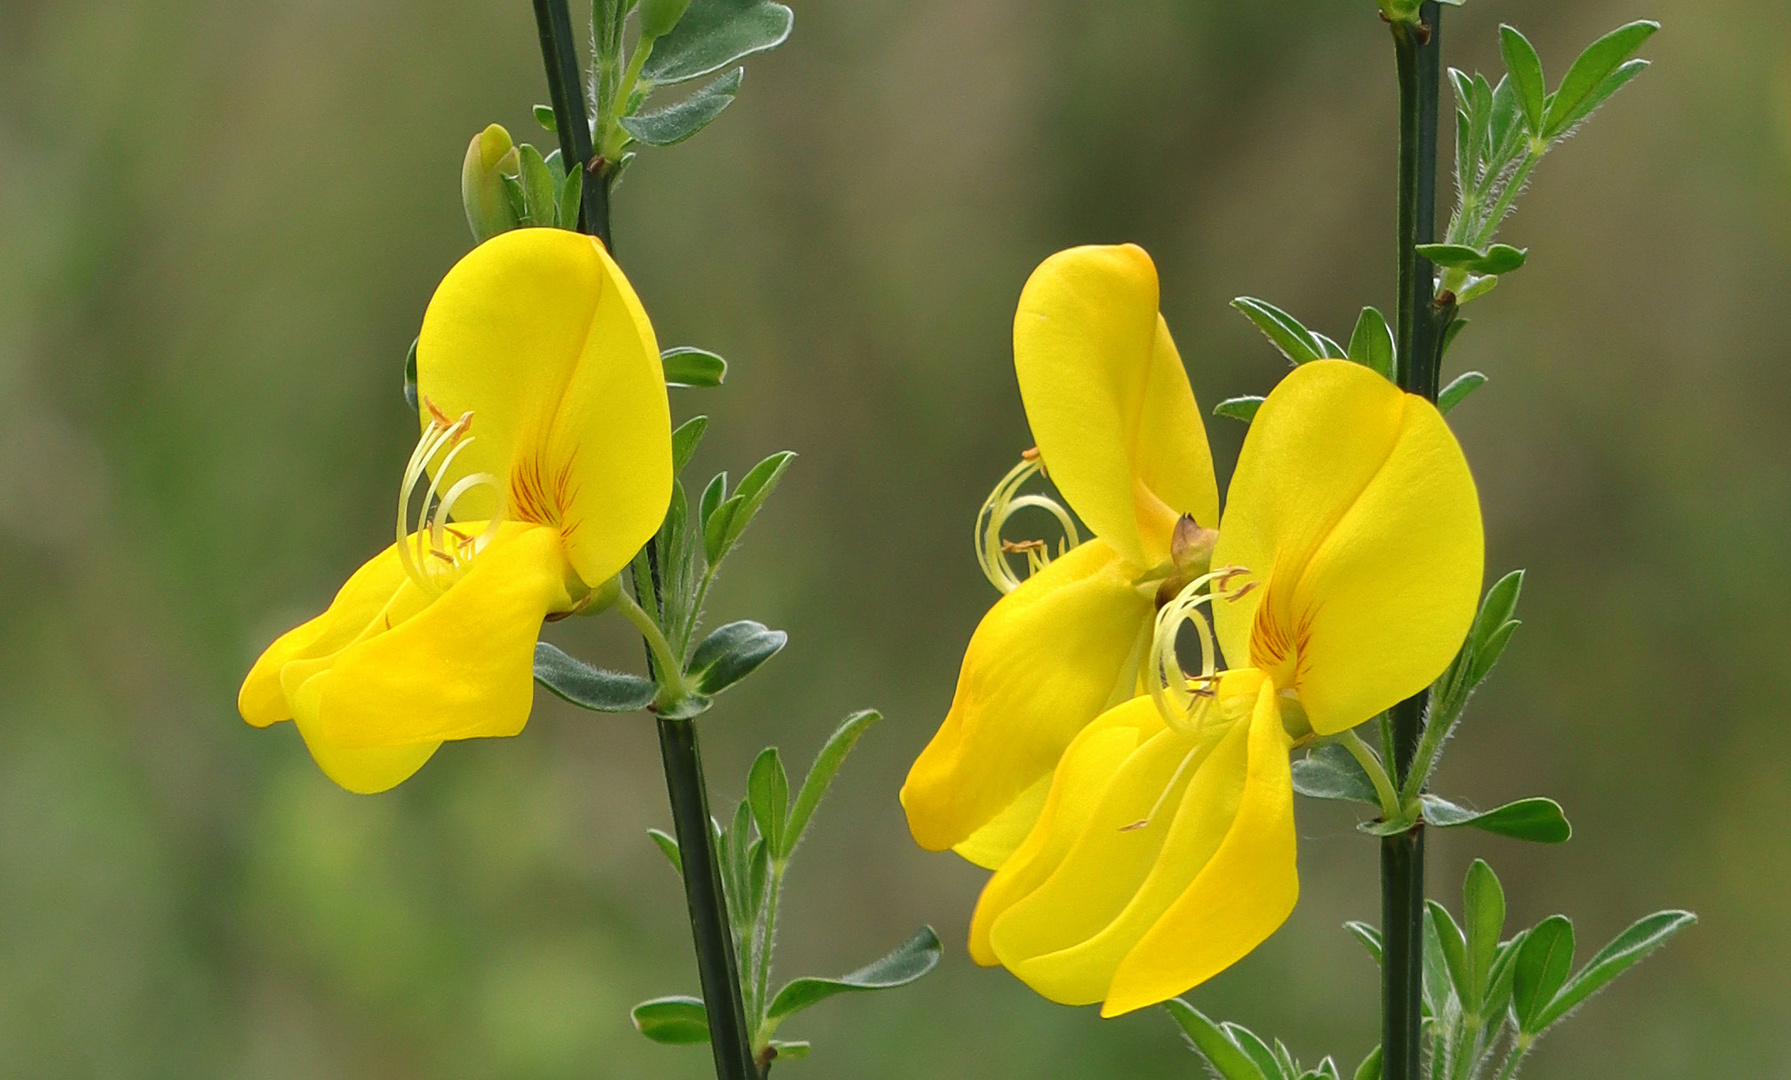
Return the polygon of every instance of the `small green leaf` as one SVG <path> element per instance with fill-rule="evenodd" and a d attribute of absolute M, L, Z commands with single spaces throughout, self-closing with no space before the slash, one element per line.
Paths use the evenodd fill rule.
<path fill-rule="evenodd" d="M 520 168 L 519 179 L 523 192 L 525 224 L 550 227 L 555 223 L 556 209 L 556 191 L 552 175 L 539 150 L 527 143 L 518 146 Z"/>
<path fill-rule="evenodd" d="M 658 111 L 621 117 L 618 123 L 634 138 L 648 145 L 661 147 L 673 145 L 686 140 L 711 123 L 731 104 L 738 92 L 743 76 L 743 68 L 737 68 L 699 89 L 683 100 Z"/>
<path fill-rule="evenodd" d="M 1477 649 L 1468 672 L 1468 684 L 1470 689 L 1478 686 L 1488 675 L 1502 654 L 1514 632 L 1521 626 L 1521 622 L 1514 620 L 1505 623 L 1492 632 Z"/>
<path fill-rule="evenodd" d="M 1165 1008 L 1183 1031 L 1194 1048 L 1205 1057 L 1212 1068 L 1224 1080 L 1268 1080 L 1262 1069 L 1214 1022 L 1182 999 L 1176 998 L 1165 1003 Z"/>
<path fill-rule="evenodd" d="M 706 532 L 710 520 L 726 498 L 727 473 L 724 471 L 715 476 L 703 491 L 699 504 L 699 520 Z"/>
<path fill-rule="evenodd" d="M 717 628 L 699 644 L 688 662 L 686 674 L 700 695 L 713 696 L 743 679 L 784 647 L 788 640 L 786 632 L 771 630 L 753 620 L 742 620 Z"/>
<path fill-rule="evenodd" d="M 712 352 L 698 348 L 685 346 L 665 350 L 661 356 L 665 382 L 673 387 L 716 387 L 722 385 L 727 371 L 727 364 L 724 358 Z"/>
<path fill-rule="evenodd" d="M 660 85 L 685 81 L 718 71 L 754 53 L 774 48 L 788 37 L 794 20 L 789 7 L 766 0 L 694 0 L 672 32 L 656 41 L 642 72 L 643 78 Z"/>
<path fill-rule="evenodd" d="M 1438 266 L 1457 268 L 1464 268 L 1485 257 L 1478 249 L 1466 245 L 1437 243 L 1417 245 L 1414 249 L 1418 255 Z"/>
<path fill-rule="evenodd" d="M 688 463 L 700 443 L 709 419 L 705 416 L 700 415 L 692 418 L 675 429 L 672 435 L 673 463 L 674 475 L 680 474 Z"/>
<path fill-rule="evenodd" d="M 1309 331 L 1314 342 L 1318 347 L 1322 358 L 1349 359 L 1349 354 L 1345 347 L 1322 333 L 1315 331 Z"/>
<path fill-rule="evenodd" d="M 1565 119 L 1565 125 L 1557 137 L 1563 137 L 1580 124 L 1607 100 L 1650 66 L 1648 60 L 1634 59 L 1620 66 L 1608 76 L 1582 102 L 1579 108 Z"/>
<path fill-rule="evenodd" d="M 1268 1080 L 1294 1080 L 1287 1076 L 1273 1052 L 1265 1042 L 1248 1029 L 1236 1023 L 1223 1022 L 1221 1026 L 1227 1037 L 1249 1057 Z"/>
<path fill-rule="evenodd" d="M 1360 942 L 1369 953 L 1377 965 L 1382 964 L 1383 954 L 1383 938 L 1378 928 L 1360 921 L 1351 921 L 1344 924 L 1345 929 Z"/>
<path fill-rule="evenodd" d="M 1626 25 L 1600 38 L 1586 49 L 1575 61 L 1549 105 L 1542 129 L 1544 136 L 1552 139 L 1566 133 L 1604 99 L 1589 101 L 1661 26 L 1654 21 L 1638 21 Z"/>
<path fill-rule="evenodd" d="M 836 979 L 810 977 L 794 980 L 778 991 L 766 1013 L 766 1020 L 777 1020 L 813 1006 L 821 1001 L 842 993 L 873 991 L 904 986 L 926 975 L 938 964 L 942 954 L 940 942 L 931 927 L 924 927 L 890 953 L 866 966 Z"/>
<path fill-rule="evenodd" d="M 1273 1047 L 1275 1059 L 1283 1074 L 1291 1080 L 1306 1080 L 1301 1075 L 1301 1070 L 1291 1051 L 1280 1038 L 1276 1038 Z"/>
<path fill-rule="evenodd" d="M 792 452 L 784 451 L 770 456 L 760 462 L 742 478 L 734 493 L 705 525 L 705 541 L 711 565 L 720 562 L 734 546 L 773 492 L 796 455 Z"/>
<path fill-rule="evenodd" d="M 1363 803 L 1379 808 L 1380 801 L 1373 782 L 1353 755 L 1341 745 L 1329 743 L 1314 748 L 1291 765 L 1294 790 L 1305 797 L 1325 800 Z"/>
<path fill-rule="evenodd" d="M 639 0 L 639 14 L 638 25 L 641 37 L 648 40 L 654 40 L 669 34 L 683 16 L 692 0 Z"/>
<path fill-rule="evenodd" d="M 1522 107 L 1514 81 L 1510 76 L 1505 76 L 1494 88 L 1487 133 L 1487 172 L 1496 174 L 1498 168 L 1509 162 L 1511 156 L 1521 144 L 1524 128 L 1521 122 Z"/>
<path fill-rule="evenodd" d="M 1516 959 L 1531 931 L 1526 930 L 1520 932 L 1512 939 L 1499 945 L 1489 974 L 1488 985 L 1482 1004 L 1481 1016 L 1489 1024 L 1500 1023 L 1508 1011 L 1511 998 Z"/>
<path fill-rule="evenodd" d="M 1471 277 L 1466 285 L 1457 293 L 1456 300 L 1458 306 L 1465 305 L 1490 293 L 1498 285 L 1500 278 L 1495 275 Z"/>
<path fill-rule="evenodd" d="M 420 404 L 417 387 L 417 352 L 419 339 L 414 339 L 409 348 L 404 367 L 404 378 L 403 391 L 404 399 L 412 412 L 420 412 Z"/>
<path fill-rule="evenodd" d="M 773 857 L 780 857 L 784 847 L 784 835 L 789 809 L 789 782 L 776 747 L 767 747 L 755 760 L 748 777 L 748 796 L 754 818 L 761 835 L 766 838 Z"/>
<path fill-rule="evenodd" d="M 1333 1058 L 1327 1056 L 1317 1068 L 1305 1074 L 1302 1080 L 1341 1080 L 1338 1068 Z"/>
<path fill-rule="evenodd" d="M 559 228 L 574 231 L 579 230 L 584 170 L 576 168 L 567 173 L 560 183 L 556 206 L 556 223 Z"/>
<path fill-rule="evenodd" d="M 1461 807 L 1437 796 L 1427 794 L 1422 797 L 1424 820 L 1435 828 L 1471 827 L 1511 838 L 1541 843 L 1563 843 L 1571 837 L 1571 827 L 1558 803 L 1548 798 L 1532 798 L 1516 801 L 1487 812 L 1478 812 Z"/>
<path fill-rule="evenodd" d="M 654 828 L 648 830 L 648 834 L 655 844 L 668 860 L 681 878 L 683 873 L 680 848 L 675 838 L 661 830 Z"/>
<path fill-rule="evenodd" d="M 746 894 L 749 905 L 744 913 L 743 926 L 753 926 L 757 924 L 764 909 L 771 877 L 770 868 L 770 846 L 762 836 L 753 842 L 747 852 Z"/>
<path fill-rule="evenodd" d="M 1434 1018 L 1442 1018 L 1448 1013 L 1457 1000 L 1443 941 L 1443 931 L 1439 928 L 1434 911 L 1427 906 L 1424 917 L 1422 959 L 1423 1001 L 1428 1014 Z"/>
<path fill-rule="evenodd" d="M 1353 1080 L 1381 1080 L 1383 1071 L 1383 1056 L 1382 1047 L 1378 1046 L 1365 1058 L 1354 1074 Z"/>
<path fill-rule="evenodd" d="M 1244 396 L 1223 400 L 1213 410 L 1215 415 L 1228 417 L 1248 423 L 1252 421 L 1266 398 L 1259 396 Z"/>
<path fill-rule="evenodd" d="M 1571 970 L 1575 943 L 1573 925 L 1566 917 L 1555 914 L 1533 928 L 1520 950 L 1515 963 L 1512 1006 L 1520 1032 L 1536 1035 L 1542 1028 L 1541 1019 L 1566 981 Z"/>
<path fill-rule="evenodd" d="M 1463 995 L 1465 1008 L 1470 1012 L 1480 1012 L 1489 984 L 1493 963 L 1497 956 L 1506 913 L 1505 899 L 1501 885 L 1496 875 L 1485 861 L 1477 859 L 1470 867 L 1464 883 L 1464 916 L 1467 956 L 1471 970 L 1467 983 L 1470 991 Z"/>
<path fill-rule="evenodd" d="M 557 124 L 553 108 L 549 105 L 535 104 L 533 108 L 533 114 L 539 125 L 548 133 L 557 133 Z"/>
<path fill-rule="evenodd" d="M 1468 955 L 1465 935 L 1445 907 L 1436 901 L 1429 899 L 1426 903 L 1435 930 L 1447 973 L 1457 999 L 1462 1002 L 1464 1009 L 1476 1008 L 1478 998 Z"/>
<path fill-rule="evenodd" d="M 1527 260 L 1527 250 L 1496 242 L 1483 252 L 1472 247 L 1456 244 L 1432 244 L 1418 245 L 1415 249 L 1418 254 L 1438 266 L 1462 270 L 1475 275 L 1497 275 L 1509 273 L 1521 268 Z"/>
<path fill-rule="evenodd" d="M 846 758 L 865 731 L 883 717 L 876 710 L 864 710 L 848 717 L 825 743 L 810 768 L 798 792 L 787 823 L 784 848 L 778 855 L 785 860 L 793 853 L 810 823 L 814 813 L 831 786 Z"/>
<path fill-rule="evenodd" d="M 1373 369 L 1391 381 L 1396 376 L 1396 348 L 1393 333 L 1383 314 L 1375 307 L 1366 307 L 1362 311 L 1352 333 L 1348 350 L 1348 358 Z"/>
<path fill-rule="evenodd" d="M 1542 134 L 1546 91 L 1543 70 L 1537 52 L 1528 40 L 1513 27 L 1503 24 L 1500 27 L 1501 51 L 1522 108 L 1528 131 L 1534 135 Z"/>
<path fill-rule="evenodd" d="M 1681 930 L 1697 921 L 1696 916 L 1687 911 L 1671 910 L 1656 913 L 1640 920 L 1627 929 L 1590 960 L 1584 968 L 1562 987 L 1536 1018 L 1536 1031 L 1540 1032 L 1565 1017 L 1591 996 L 1663 945 Z"/>
<path fill-rule="evenodd" d="M 1249 297 L 1239 297 L 1231 305 L 1252 322 L 1284 356 L 1297 365 L 1323 358 L 1323 348 L 1300 322 L 1284 311 L 1264 301 Z"/>
<path fill-rule="evenodd" d="M 557 696 L 570 703 L 589 710 L 616 713 L 640 711 L 652 704 L 659 688 L 653 681 L 639 676 L 600 669 L 573 658 L 548 642 L 537 642 L 534 656 L 534 678 Z"/>
<path fill-rule="evenodd" d="M 1476 390 L 1488 381 L 1487 376 L 1477 371 L 1470 371 L 1456 378 L 1438 395 L 1437 407 L 1445 416 Z"/>
<path fill-rule="evenodd" d="M 1527 260 L 1527 249 L 1521 249 L 1504 243 L 1493 243 L 1481 260 L 1467 268 L 1473 273 L 1483 275 L 1504 275 L 1515 271 L 1523 267 Z"/>
<path fill-rule="evenodd" d="M 1440 355 L 1446 357 L 1455 340 L 1470 322 L 1469 319 L 1457 317 L 1450 322 L 1443 332 L 1440 349 Z"/>
<path fill-rule="evenodd" d="M 631 1011 L 633 1022 L 638 1031 L 655 1042 L 667 1045 L 694 1045 L 708 1042 L 709 1036 L 705 1007 L 702 999 L 686 996 L 670 996 L 650 1000 L 636 1005 Z"/>

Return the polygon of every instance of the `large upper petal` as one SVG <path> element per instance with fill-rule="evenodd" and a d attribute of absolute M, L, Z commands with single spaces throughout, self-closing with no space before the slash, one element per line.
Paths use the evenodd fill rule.
<path fill-rule="evenodd" d="M 997 817 L 1049 773 L 1076 734 L 1109 704 L 1152 613 L 1152 603 L 1133 586 L 1125 564 L 1102 540 L 1090 540 L 1061 557 L 999 601 L 981 621 L 967 648 L 953 704 L 938 732 L 913 765 L 900 795 L 912 833 L 921 847 L 941 851 L 959 844 Z"/>
<path fill-rule="evenodd" d="M 313 678 L 322 681 L 317 691 L 317 731 L 334 747 L 361 749 L 465 738 L 510 736 L 523 730 L 533 700 L 533 649 L 545 615 L 571 607 L 565 581 L 568 571 L 557 531 L 524 523 L 508 523 L 474 561 L 466 575 L 416 613 L 347 647 Z"/>
<path fill-rule="evenodd" d="M 473 443 L 457 458 L 442 487 L 470 473 L 487 472 L 501 484 L 507 517 L 556 525 L 565 537 L 567 558 L 584 582 L 595 587 L 618 572 L 660 525 L 672 491 L 669 411 L 656 337 L 634 290 L 600 243 L 588 236 L 557 229 L 522 229 L 501 234 L 471 251 L 445 277 L 427 309 L 418 345 L 418 391 L 452 418 L 471 410 Z M 469 493 L 456 509 L 458 518 L 488 517 L 499 505 L 490 488 Z"/>
<path fill-rule="evenodd" d="M 1149 256 L 1135 245 L 1077 247 L 1051 256 L 1034 272 L 1023 291 L 1015 319 L 1015 366 L 1028 420 L 1050 478 L 1089 527 L 1133 565 L 1152 566 L 1167 558 L 1174 521 L 1185 512 L 1209 528 L 1218 518 L 1218 494 L 1202 418 L 1172 338 L 1158 311 L 1158 278 Z"/>
<path fill-rule="evenodd" d="M 1214 566 L 1247 566 L 1261 586 L 1239 600 L 1215 603 L 1215 626 L 1228 662 L 1264 667 L 1281 686 L 1296 689 L 1314 730 L 1322 735 L 1344 731 L 1430 684 L 1457 653 L 1475 613 L 1483 570 L 1483 533 L 1476 488 L 1459 445 L 1434 406 L 1359 364 L 1326 359 L 1304 365 L 1289 374 L 1261 406 L 1240 455 L 1214 555 Z"/>

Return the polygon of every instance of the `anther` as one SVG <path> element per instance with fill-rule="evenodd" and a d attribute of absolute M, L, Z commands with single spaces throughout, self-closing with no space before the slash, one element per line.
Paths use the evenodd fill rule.
<path fill-rule="evenodd" d="M 1002 551 L 1007 554 L 1020 554 L 1034 552 L 1044 552 L 1048 549 L 1046 542 L 1040 539 L 1023 541 L 1002 540 Z"/>

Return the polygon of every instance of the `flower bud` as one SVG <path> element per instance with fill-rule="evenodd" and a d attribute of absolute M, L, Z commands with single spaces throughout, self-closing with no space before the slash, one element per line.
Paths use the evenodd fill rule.
<path fill-rule="evenodd" d="M 463 203 L 468 223 L 476 243 L 482 243 L 494 236 L 517 227 L 518 220 L 504 187 L 503 174 L 508 173 L 513 175 L 519 171 L 518 156 L 510 135 L 501 125 L 491 124 L 471 141 L 464 162 L 461 182 Z"/>
<path fill-rule="evenodd" d="M 1184 514 L 1177 522 L 1171 540 L 1171 554 L 1176 570 L 1192 578 L 1208 572 L 1213 552 L 1219 535 L 1216 530 L 1202 527 L 1191 515 Z"/>
<path fill-rule="evenodd" d="M 670 33 L 683 16 L 692 0 L 642 0 L 640 7 L 640 31 L 642 40 L 656 39 Z"/>

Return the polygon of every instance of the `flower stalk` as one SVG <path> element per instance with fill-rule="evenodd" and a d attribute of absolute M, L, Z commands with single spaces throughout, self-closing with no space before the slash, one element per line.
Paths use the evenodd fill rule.
<path fill-rule="evenodd" d="M 697 735 L 692 721 L 660 717 L 657 722 L 676 838 L 678 842 L 702 990 L 718 1080 L 759 1080 L 740 990 L 739 970 L 712 829 L 712 820 Z M 610 173 L 603 162 L 594 160 L 567 0 L 533 0 L 557 131 L 566 167 L 584 167 L 586 180 L 582 187 L 580 228 L 612 250 L 609 205 Z M 647 643 L 649 670 L 656 678 L 681 681 L 682 675 L 655 620 L 635 601 L 623 596 L 623 609 L 640 628 Z M 652 565 L 647 583 L 635 574 L 636 591 L 642 601 L 650 590 L 653 611 L 662 615 L 661 583 L 652 540 L 645 550 Z"/>
<path fill-rule="evenodd" d="M 1400 103 L 1398 210 L 1397 376 L 1401 388 L 1435 402 L 1439 391 L 1441 319 L 1434 294 L 1434 267 L 1415 250 L 1436 235 L 1437 124 L 1439 107 L 1441 30 L 1439 5 L 1433 0 L 1420 8 L 1418 25 L 1395 21 L 1391 27 L 1396 53 Z M 1384 1080 L 1418 1080 L 1421 1073 L 1423 920 L 1424 916 L 1424 838 L 1422 822 L 1407 831 L 1385 837 L 1381 843 L 1382 925 L 1384 939 L 1382 1048 Z M 1417 757 L 1428 694 L 1423 692 L 1393 707 L 1390 716 L 1393 781 L 1402 786 Z"/>

